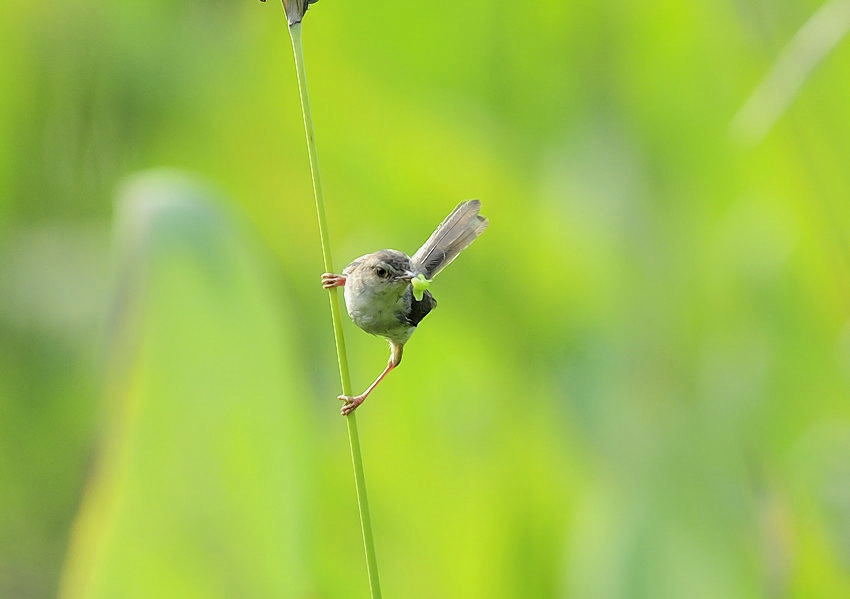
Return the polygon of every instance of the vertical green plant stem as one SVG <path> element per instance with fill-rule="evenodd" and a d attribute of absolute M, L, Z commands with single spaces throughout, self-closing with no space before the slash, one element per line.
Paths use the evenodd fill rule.
<path fill-rule="evenodd" d="M 293 48 L 306 136 L 325 272 L 334 272 L 319 171 L 317 151 L 308 92 L 301 37 L 301 23 L 296 23 L 289 28 Z M 351 413 L 346 417 L 359 511 L 361 527 L 372 599 L 380 599 L 381 595 L 376 557 L 373 540 L 363 464 L 355 415 Z M 350 377 L 337 288 L 331 288 L 328 294 L 332 319 L 341 385 L 343 394 L 352 395 Z"/>

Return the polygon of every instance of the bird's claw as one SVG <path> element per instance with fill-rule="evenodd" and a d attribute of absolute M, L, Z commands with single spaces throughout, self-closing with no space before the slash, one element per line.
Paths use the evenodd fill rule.
<path fill-rule="evenodd" d="M 362 404 L 365 399 L 365 396 L 355 396 L 339 395 L 338 399 L 346 403 L 343 406 L 340 411 L 341 415 L 346 416 L 352 413 L 358 406 Z"/>
<path fill-rule="evenodd" d="M 323 288 L 328 289 L 335 287 L 344 286 L 346 281 L 346 277 L 332 273 L 324 273 L 321 275 L 322 285 Z"/>

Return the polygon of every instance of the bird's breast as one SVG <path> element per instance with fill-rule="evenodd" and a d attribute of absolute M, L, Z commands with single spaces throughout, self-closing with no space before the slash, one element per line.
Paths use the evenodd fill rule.
<path fill-rule="evenodd" d="M 360 328 L 369 333 L 386 337 L 398 341 L 405 342 L 415 329 L 399 318 L 399 304 L 400 298 L 395 294 L 390 294 L 359 282 L 349 280 L 345 287 L 344 295 L 348 314 L 354 323 Z"/>

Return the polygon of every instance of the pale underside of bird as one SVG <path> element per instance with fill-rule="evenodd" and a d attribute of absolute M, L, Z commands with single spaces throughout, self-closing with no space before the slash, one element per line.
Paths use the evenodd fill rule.
<path fill-rule="evenodd" d="M 425 316 L 437 305 L 434 297 L 426 290 L 419 300 L 414 295 L 410 280 L 420 275 L 430 280 L 449 264 L 487 228 L 488 220 L 479 214 L 480 200 L 471 200 L 459 204 L 442 222 L 418 251 L 411 256 L 397 250 L 385 249 L 356 258 L 340 274 L 326 273 L 322 275 L 322 286 L 327 289 L 343 286 L 347 312 L 357 326 L 369 333 L 385 337 L 390 345 L 390 356 L 387 366 L 363 393 L 354 396 L 340 395 L 339 399 L 345 402 L 340 413 L 347 415 L 354 411 L 369 395 L 386 375 L 400 363 L 404 346 Z"/>

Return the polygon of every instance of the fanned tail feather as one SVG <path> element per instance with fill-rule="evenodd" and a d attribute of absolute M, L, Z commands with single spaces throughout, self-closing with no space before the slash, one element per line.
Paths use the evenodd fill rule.
<path fill-rule="evenodd" d="M 487 219 L 479 214 L 480 206 L 480 200 L 470 200 L 460 204 L 449 214 L 417 252 L 411 257 L 411 263 L 415 271 L 424 273 L 427 278 L 432 278 L 455 259 L 461 251 L 470 245 L 487 227 L 489 223 Z"/>

